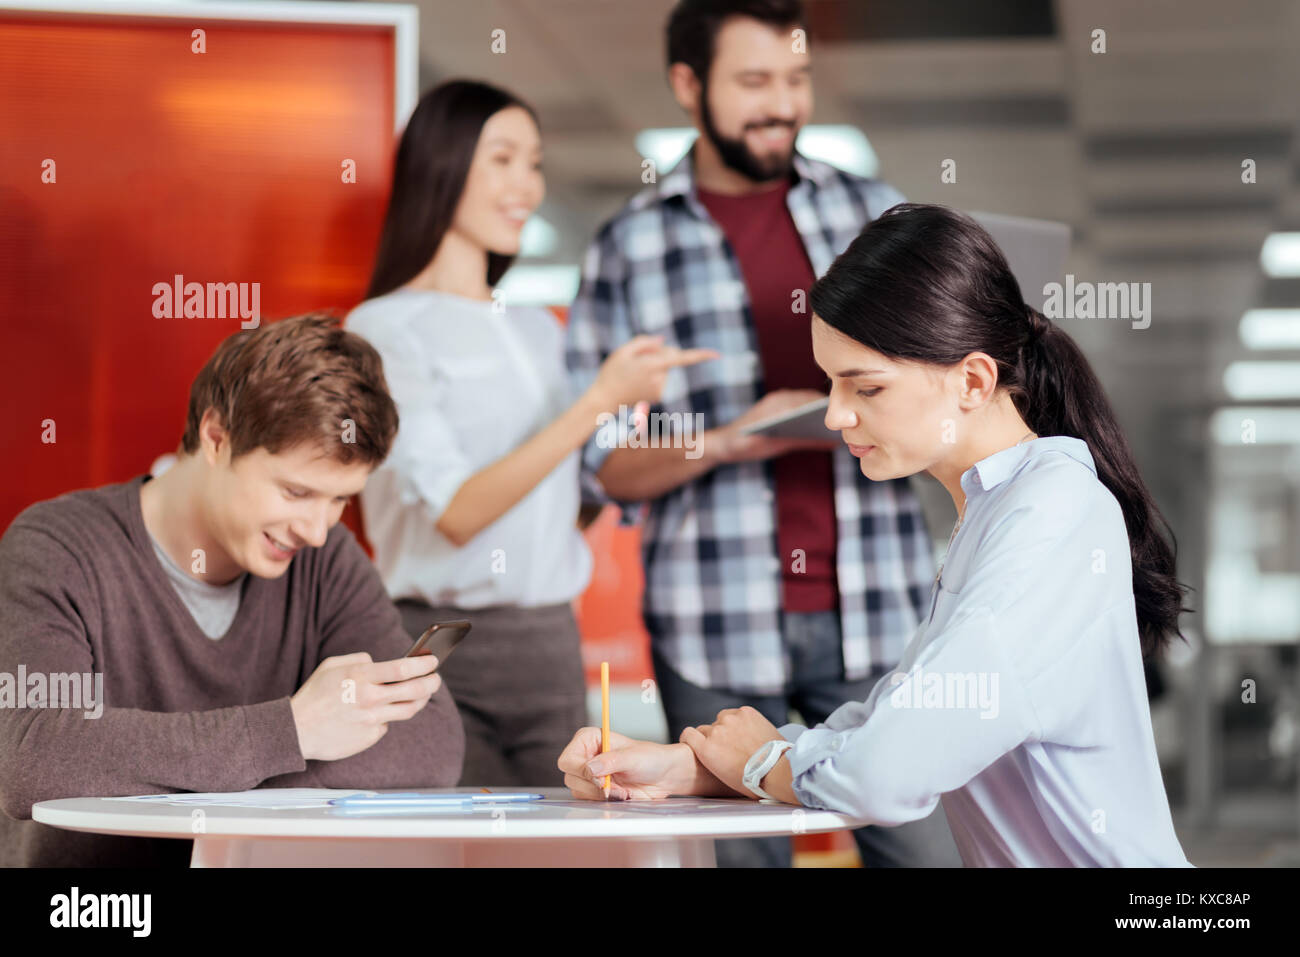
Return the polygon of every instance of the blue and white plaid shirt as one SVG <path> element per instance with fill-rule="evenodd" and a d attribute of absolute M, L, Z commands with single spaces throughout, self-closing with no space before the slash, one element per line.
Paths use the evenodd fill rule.
<path fill-rule="evenodd" d="M 662 334 L 665 345 L 718 350 L 721 358 L 669 371 L 661 402 L 651 412 L 701 414 L 703 430 L 734 421 L 765 393 L 763 372 L 745 284 L 734 252 L 697 197 L 693 180 L 693 150 L 668 173 L 636 194 L 597 234 L 587 252 L 580 287 L 568 315 L 566 356 L 574 388 L 585 391 L 612 350 L 638 334 Z M 789 651 L 782 640 L 782 565 L 778 553 L 774 482 L 770 460 L 722 465 L 649 503 L 641 539 L 645 572 L 644 619 L 654 645 L 680 675 L 694 684 L 752 694 L 783 694 L 792 673 Z M 836 564 L 846 680 L 865 679 L 875 666 L 892 668 L 923 619 L 935 573 L 932 546 L 919 503 L 906 479 L 875 482 L 862 475 L 858 461 L 843 446 L 832 451 L 837 525 Z M 904 197 L 883 182 L 858 177 L 795 152 L 797 179 L 786 200 L 817 277 L 868 223 Z M 611 442 L 598 431 L 582 452 L 588 483 L 609 453 Z"/>

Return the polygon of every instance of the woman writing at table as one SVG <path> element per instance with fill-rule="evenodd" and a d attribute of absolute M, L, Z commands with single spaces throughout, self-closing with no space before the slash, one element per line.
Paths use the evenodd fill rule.
<path fill-rule="evenodd" d="M 587 715 L 577 627 L 571 605 L 589 581 L 593 561 L 577 524 L 580 492 L 578 452 L 606 412 L 659 398 L 668 369 L 715 356 L 706 350 L 668 350 L 652 337 L 638 337 L 611 354 L 585 395 L 569 396 L 561 328 L 550 311 L 507 303 L 493 292 L 518 252 L 523 224 L 544 198 L 539 129 L 533 110 L 513 95 L 480 82 L 449 81 L 423 95 L 403 134 L 396 155 L 392 192 L 367 299 L 347 316 L 345 326 L 375 345 L 400 416 L 399 431 L 388 459 L 371 476 L 361 497 L 366 529 L 381 576 L 413 636 L 435 621 L 469 617 L 474 631 L 439 668 L 464 723 L 467 749 L 461 784 L 535 787 L 560 784 L 553 757 Z"/>
<path fill-rule="evenodd" d="M 677 745 L 649 744 L 615 736 L 612 752 L 600 756 L 599 729 L 581 728 L 558 761 L 575 796 L 599 799 L 602 774 L 612 773 L 612 798 L 661 798 L 674 793 L 758 797 L 843 812 L 887 827 L 925 817 L 940 800 L 967 866 L 1189 866 L 1175 834 L 1157 760 L 1143 674 L 1143 656 L 1157 653 L 1175 635 L 1183 596 L 1167 531 L 1093 371 L 1071 338 L 1026 304 L 1001 252 L 974 220 L 943 207 L 901 204 L 868 226 L 810 291 L 814 356 L 833 384 L 825 424 L 840 433 L 868 477 L 877 481 L 927 471 L 951 493 L 959 518 L 930 597 L 930 611 L 895 671 L 882 677 L 865 702 L 847 702 L 815 728 L 774 726 L 751 707 L 724 711 L 713 725 L 685 729 Z"/>

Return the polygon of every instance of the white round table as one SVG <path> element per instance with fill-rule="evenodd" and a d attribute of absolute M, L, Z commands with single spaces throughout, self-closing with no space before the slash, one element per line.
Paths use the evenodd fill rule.
<path fill-rule="evenodd" d="M 577 801 L 563 788 L 536 788 L 546 800 L 466 809 L 421 809 L 374 816 L 349 816 L 328 808 L 277 809 L 140 803 L 100 798 L 76 798 L 40 802 L 33 807 L 33 819 L 47 825 L 79 831 L 139 837 L 194 839 L 192 867 L 326 866 L 551 867 L 576 866 L 621 867 L 654 866 L 715 867 L 714 839 L 818 833 L 860 827 L 864 822 L 839 813 L 741 799 L 671 798 L 660 801 L 610 802 Z"/>

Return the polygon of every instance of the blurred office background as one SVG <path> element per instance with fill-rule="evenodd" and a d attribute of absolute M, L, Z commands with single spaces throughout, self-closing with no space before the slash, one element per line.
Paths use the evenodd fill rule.
<path fill-rule="evenodd" d="M 1150 673 L 1154 733 L 1187 856 L 1199 864 L 1300 865 L 1300 676 L 1295 655 L 1300 632 L 1300 137 L 1300 5 L 1286 0 L 807 0 L 817 110 L 800 148 L 893 184 L 912 200 L 1067 223 L 1073 235 L 1067 271 L 1083 282 L 1150 282 L 1153 320 L 1142 330 L 1123 320 L 1057 319 L 1084 346 L 1117 408 L 1145 476 L 1178 538 L 1180 578 L 1194 586 L 1182 644 Z M 548 199 L 527 229 L 525 253 L 504 282 L 510 297 L 563 308 L 576 289 L 578 263 L 596 227 L 640 187 L 644 155 L 664 162 L 685 148 L 684 119 L 666 88 L 662 31 L 673 0 L 419 0 L 418 91 L 457 75 L 484 79 L 523 94 L 541 114 Z M 653 734 L 661 722 L 637 679 L 651 674 L 638 621 L 635 534 L 605 515 L 590 532 L 601 561 L 582 616 L 589 663 L 612 658 L 625 692 L 625 731 Z M 939 553 L 955 518 L 951 502 L 932 480 L 918 478 Z M 334 229 L 377 236 L 383 190 L 371 190 Z M 324 263 L 318 274 L 346 277 L 331 292 L 345 307 L 359 299 L 363 263 Z M 852 844 L 806 848 L 804 863 L 843 861 Z M 303 292 L 281 290 L 280 314 L 301 308 Z M 941 163 L 955 160 L 956 183 L 941 182 Z M 504 31 L 505 52 L 492 52 L 493 31 Z M 274 230 L 275 216 L 263 209 L 261 225 Z"/>

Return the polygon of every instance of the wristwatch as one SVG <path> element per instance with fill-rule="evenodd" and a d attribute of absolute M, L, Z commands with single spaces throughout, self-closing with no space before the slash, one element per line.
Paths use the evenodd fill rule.
<path fill-rule="evenodd" d="M 761 782 L 766 775 L 775 766 L 786 751 L 794 746 L 793 742 L 783 739 L 769 741 L 760 746 L 748 760 L 744 768 L 743 779 L 744 786 L 761 799 L 777 800 L 761 788 Z"/>

